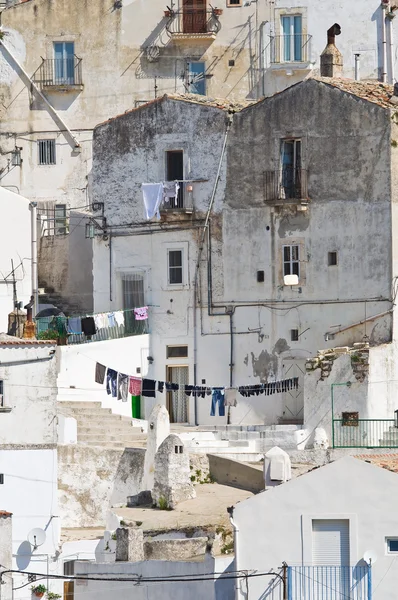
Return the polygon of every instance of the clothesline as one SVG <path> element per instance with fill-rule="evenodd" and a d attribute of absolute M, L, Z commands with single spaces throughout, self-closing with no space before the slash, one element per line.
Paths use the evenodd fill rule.
<path fill-rule="evenodd" d="M 90 314 L 85 316 L 67 317 L 59 315 L 50 317 L 54 322 L 56 327 L 60 328 L 70 335 L 79 335 L 83 334 L 87 336 L 92 336 L 96 334 L 98 330 L 109 328 L 120 327 L 125 325 L 125 313 L 129 312 L 133 313 L 136 321 L 148 320 L 148 306 L 130 309 Z M 37 320 L 41 321 L 39 316 Z M 49 317 L 42 317 L 44 318 L 49 319 Z"/>

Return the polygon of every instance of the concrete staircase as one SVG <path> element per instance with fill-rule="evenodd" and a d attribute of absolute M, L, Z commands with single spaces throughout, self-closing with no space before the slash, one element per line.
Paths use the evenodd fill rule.
<path fill-rule="evenodd" d="M 73 417 L 77 422 L 77 443 L 92 446 L 98 446 L 104 448 L 109 448 L 120 449 L 138 447 L 145 448 L 147 436 L 142 431 L 140 427 L 134 427 L 131 418 L 113 414 L 111 409 L 104 409 L 99 402 L 69 401 L 59 401 L 57 407 L 59 413 L 67 417 Z"/>

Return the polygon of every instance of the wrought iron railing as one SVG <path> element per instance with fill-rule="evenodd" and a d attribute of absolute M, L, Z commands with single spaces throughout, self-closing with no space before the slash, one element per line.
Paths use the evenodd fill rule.
<path fill-rule="evenodd" d="M 190 8 L 185 8 L 179 11 L 169 10 L 169 19 L 166 25 L 166 29 L 170 35 L 215 35 L 221 30 L 221 24 L 215 10 L 210 10 Z"/>
<path fill-rule="evenodd" d="M 333 430 L 332 432 L 333 448 L 398 448 L 398 429 L 395 419 L 360 419 L 352 421 L 348 421 L 344 419 L 333 419 L 332 426 Z"/>
<path fill-rule="evenodd" d="M 96 326 L 96 333 L 90 336 L 85 335 L 82 331 L 78 331 L 76 317 L 53 316 L 36 318 L 36 336 L 40 339 L 57 339 L 60 343 L 75 344 L 79 344 L 91 341 L 102 341 L 127 337 L 145 334 L 149 332 L 148 319 L 144 320 L 135 320 L 134 309 L 115 311 L 123 314 L 122 324 L 116 320 L 114 312 L 104 313 L 98 313 L 104 315 L 108 318 L 108 324 L 104 324 L 104 319 L 102 319 L 103 326 Z M 91 315 L 95 317 L 99 315 Z"/>
<path fill-rule="evenodd" d="M 291 35 L 282 35 L 276 36 L 271 39 L 271 63 L 292 63 L 296 62 L 305 63 L 310 61 L 311 53 L 311 42 L 312 36 L 305 34 L 293 34 Z"/>
<path fill-rule="evenodd" d="M 161 207 L 160 212 L 192 212 L 193 208 L 193 182 L 177 181 L 178 185 L 179 186 L 175 196 L 171 196 L 165 201 Z"/>
<path fill-rule="evenodd" d="M 287 575 L 288 579 L 288 600 L 372 600 L 372 590 L 371 569 L 368 565 L 358 566 L 289 566 Z"/>
<path fill-rule="evenodd" d="M 308 184 L 307 171 L 301 168 L 283 167 L 282 169 L 269 171 L 264 171 L 264 194 L 266 202 L 272 202 L 295 201 L 299 200 L 303 201 L 308 200 Z"/>
<path fill-rule="evenodd" d="M 34 81 L 42 87 L 58 87 L 79 86 L 83 85 L 82 74 L 82 59 L 75 56 L 62 59 L 42 59 L 42 63 L 35 73 L 34 76 Z"/>

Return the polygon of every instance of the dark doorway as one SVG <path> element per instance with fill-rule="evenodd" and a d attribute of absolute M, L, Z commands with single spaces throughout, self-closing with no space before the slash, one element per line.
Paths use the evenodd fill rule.
<path fill-rule="evenodd" d="M 177 196 L 175 200 L 175 205 L 169 208 L 184 208 L 184 185 L 183 181 L 184 177 L 183 152 L 182 150 L 174 150 L 172 151 L 166 151 L 166 180 L 170 182 L 172 181 L 176 181 L 180 182 L 180 185 Z"/>

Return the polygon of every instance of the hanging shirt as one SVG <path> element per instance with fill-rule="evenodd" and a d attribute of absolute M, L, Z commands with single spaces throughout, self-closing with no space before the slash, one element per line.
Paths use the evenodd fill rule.
<path fill-rule="evenodd" d="M 106 368 L 105 366 L 97 362 L 96 364 L 95 373 L 95 382 L 100 384 L 104 383 Z"/>
<path fill-rule="evenodd" d="M 81 334 L 82 332 L 81 318 L 79 317 L 69 317 L 67 323 L 67 332 L 70 334 Z"/>
<path fill-rule="evenodd" d="M 155 380 L 147 379 L 143 379 L 142 382 L 142 396 L 156 398 L 156 382 Z"/>
<path fill-rule="evenodd" d="M 159 209 L 163 199 L 163 183 L 157 183 L 151 184 L 147 183 L 143 183 L 142 186 L 143 199 L 145 210 L 145 215 L 148 220 L 152 219 L 156 215 L 157 219 L 160 219 L 160 214 Z"/>
<path fill-rule="evenodd" d="M 133 396 L 140 396 L 141 394 L 141 386 L 142 382 L 141 378 L 131 376 L 129 382 L 129 393 Z"/>
<path fill-rule="evenodd" d="M 237 392 L 236 388 L 225 388 L 224 395 L 224 404 L 225 406 L 229 406 L 236 407 L 237 405 L 237 400 L 236 398 Z"/>
<path fill-rule="evenodd" d="M 124 315 L 123 311 L 118 311 L 114 313 L 114 315 L 115 319 L 118 326 L 124 326 Z"/>
<path fill-rule="evenodd" d="M 108 324 L 111 328 L 116 326 L 116 321 L 115 316 L 113 312 L 109 313 L 108 314 Z"/>
<path fill-rule="evenodd" d="M 135 320 L 139 321 L 148 319 L 148 307 L 146 306 L 147 307 L 135 308 L 134 310 Z"/>
<path fill-rule="evenodd" d="M 122 400 L 123 402 L 127 402 L 128 398 L 129 380 L 129 376 L 121 373 L 119 373 L 118 376 L 118 400 Z"/>
<path fill-rule="evenodd" d="M 81 324 L 83 333 L 87 336 L 91 336 L 96 334 L 96 329 L 94 319 L 91 315 L 90 317 L 86 317 L 82 319 L 81 320 Z"/>
<path fill-rule="evenodd" d="M 177 204 L 178 198 L 178 194 L 180 187 L 179 183 L 178 181 L 174 181 L 172 182 L 164 182 L 163 187 L 163 193 L 164 201 L 167 202 L 174 200 L 176 206 Z"/>

